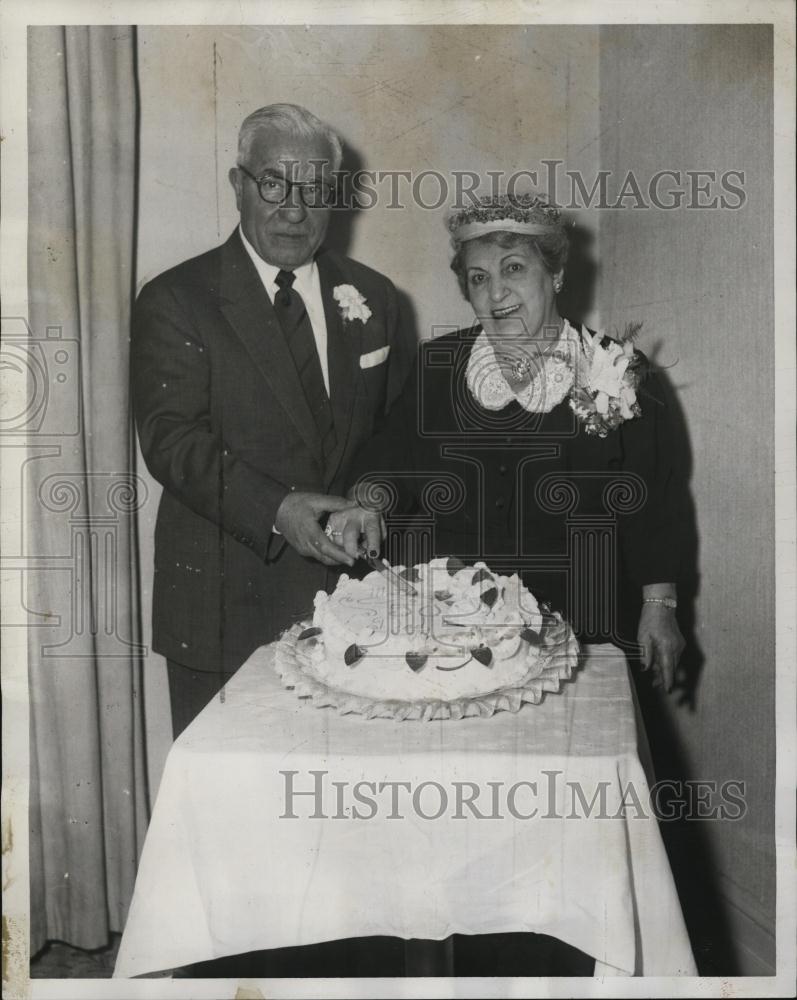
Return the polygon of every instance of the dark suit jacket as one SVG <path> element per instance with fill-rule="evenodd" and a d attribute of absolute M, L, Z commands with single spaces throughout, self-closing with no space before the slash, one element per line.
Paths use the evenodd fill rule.
<path fill-rule="evenodd" d="M 280 504 L 290 490 L 342 494 L 352 454 L 371 436 L 375 421 L 385 410 L 390 381 L 396 393 L 402 381 L 400 319 L 395 289 L 387 278 L 353 260 L 323 250 L 317 257 L 327 326 L 331 400 L 338 442 L 333 460 L 324 467 L 316 428 L 285 340 L 268 296 L 236 230 L 225 244 L 162 274 L 142 288 L 134 309 L 132 349 L 133 395 L 141 449 L 150 472 L 164 487 L 156 525 L 152 644 L 157 652 L 196 669 L 232 671 L 254 650 L 310 611 L 316 591 L 334 583 L 335 574 L 319 563 L 300 556 L 271 530 Z M 367 322 L 343 321 L 331 291 L 339 284 L 353 284 L 365 297 L 373 315 Z M 385 363 L 361 369 L 360 356 L 389 345 L 391 350 Z"/>
<path fill-rule="evenodd" d="M 397 550 L 413 534 L 414 555 L 429 547 L 428 555 L 457 556 L 470 563 L 481 559 L 497 572 L 519 572 L 531 591 L 569 619 L 583 641 L 634 642 L 643 584 L 678 581 L 684 487 L 676 474 L 664 397 L 653 373 L 646 378 L 638 394 L 643 416 L 623 423 L 604 438 L 588 435 L 564 400 L 545 415 L 528 413 L 514 401 L 500 411 L 486 411 L 474 400 L 465 382 L 467 363 L 478 330 L 464 330 L 419 344 L 418 362 L 379 434 L 366 443 L 352 465 L 352 475 L 384 483 L 393 493 L 393 514 L 387 520 Z M 406 561 L 396 549 L 390 555 L 394 562 Z"/>

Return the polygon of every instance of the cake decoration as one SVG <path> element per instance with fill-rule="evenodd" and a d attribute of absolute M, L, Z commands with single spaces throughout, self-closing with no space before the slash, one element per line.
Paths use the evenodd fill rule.
<path fill-rule="evenodd" d="M 342 574 L 334 593 L 317 592 L 312 623 L 295 626 L 278 641 L 275 667 L 285 685 L 318 707 L 329 706 L 366 716 L 405 719 L 456 719 L 473 715 L 488 716 L 500 710 L 518 711 L 523 703 L 540 703 L 545 691 L 558 691 L 561 680 L 569 678 L 578 660 L 578 645 L 570 627 L 558 614 L 540 606 L 517 575 L 507 577 L 491 572 L 484 562 L 469 566 L 451 557 L 412 567 L 392 567 L 398 578 L 375 571 L 358 581 Z"/>

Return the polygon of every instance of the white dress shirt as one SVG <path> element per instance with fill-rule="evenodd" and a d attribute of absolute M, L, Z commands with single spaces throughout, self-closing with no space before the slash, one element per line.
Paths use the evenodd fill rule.
<path fill-rule="evenodd" d="M 294 269 L 295 279 L 292 287 L 300 294 L 304 302 L 312 328 L 321 367 L 324 382 L 328 396 L 330 391 L 327 352 L 327 330 L 318 269 L 314 260 Z M 263 260 L 248 240 L 239 223 L 239 231 L 245 248 L 255 267 L 272 304 L 276 293 L 280 289 L 275 280 L 281 269 Z"/>

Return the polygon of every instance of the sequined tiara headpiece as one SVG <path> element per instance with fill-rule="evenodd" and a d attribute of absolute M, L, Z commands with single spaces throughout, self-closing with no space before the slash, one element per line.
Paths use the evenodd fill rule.
<path fill-rule="evenodd" d="M 564 229 L 560 209 L 553 205 L 543 196 L 531 194 L 500 195 L 481 197 L 477 203 L 451 212 L 447 219 L 446 224 L 454 243 L 462 243 L 490 232 L 501 231 L 541 235 Z"/>

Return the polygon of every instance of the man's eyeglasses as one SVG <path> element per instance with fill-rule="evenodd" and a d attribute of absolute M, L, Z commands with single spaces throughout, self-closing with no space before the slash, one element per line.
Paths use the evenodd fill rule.
<path fill-rule="evenodd" d="M 262 200 L 270 204 L 281 204 L 288 199 L 294 187 L 299 189 L 301 199 L 304 205 L 309 208 L 319 208 L 330 207 L 335 202 L 335 188 L 332 184 L 321 182 L 296 182 L 276 174 L 265 174 L 259 178 L 254 176 L 249 170 L 239 164 L 239 169 L 255 182 Z"/>

